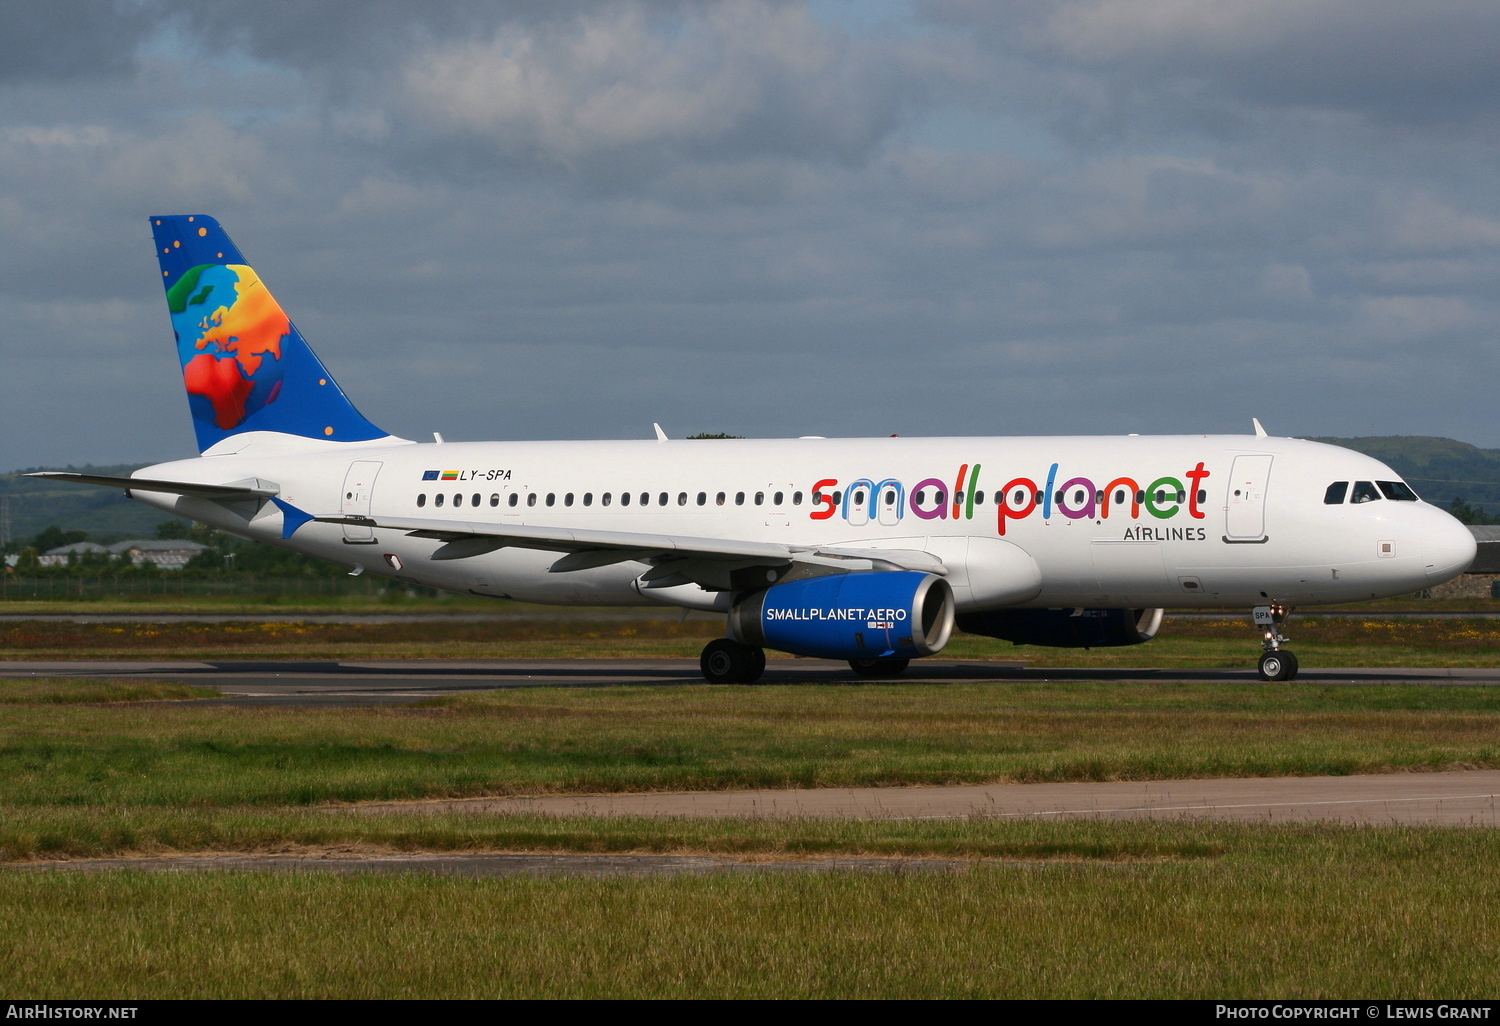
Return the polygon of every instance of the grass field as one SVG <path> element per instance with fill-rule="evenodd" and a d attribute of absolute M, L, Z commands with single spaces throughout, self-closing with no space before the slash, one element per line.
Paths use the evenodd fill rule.
<path fill-rule="evenodd" d="M 9 704 L 0 726 L 0 809 L 277 807 L 402 798 L 800 786 L 839 786 L 1328 774 L 1500 766 L 1500 690 L 1487 688 L 1335 687 L 1161 683 L 899 684 L 821 686 L 527 689 L 449 697 L 403 707 L 229 707 L 185 701 L 59 706 L 52 696 L 57 682 L 11 681 L 0 694 L 14 703 L 29 687 L 40 687 L 35 704 Z"/>
<path fill-rule="evenodd" d="M 378 623 L 245 622 L 214 623 L 89 623 L 18 621 L 0 623 L 0 659 L 97 659 L 101 658 L 379 660 L 419 658 L 696 658 L 705 642 L 723 633 L 722 618 L 690 618 L 653 611 L 638 617 L 592 618 L 576 612 L 562 616 L 519 613 L 494 620 Z M 1500 619 L 1410 620 L 1360 618 L 1353 615 L 1293 621 L 1291 646 L 1305 666 L 1500 666 Z M 1155 640 L 1139 646 L 1085 650 L 1021 646 L 958 633 L 942 653 L 947 658 L 1018 660 L 1035 667 L 1253 667 L 1260 651 L 1257 636 L 1242 617 L 1169 620 Z"/>
<path fill-rule="evenodd" d="M 843 855 L 987 860 L 958 873 L 711 876 L 656 879 L 467 879 L 239 872 L 180 874 L 0 872 L 0 989 L 29 997 L 933 997 L 1484 997 L 1493 994 L 1500 831 L 1136 822 L 713 820 L 431 814 L 354 815 L 335 802 L 408 797 L 762 786 L 1332 773 L 1500 766 L 1500 691 L 1484 688 L 1102 683 L 532 689 L 444 698 L 413 707 L 229 707 L 198 702 L 199 690 L 172 685 L 43 679 L 0 681 L 0 858 L 18 861 L 180 853 L 625 852 L 730 854 L 757 859 Z"/>
<path fill-rule="evenodd" d="M 900 997 L 1486 998 L 1493 995 L 1500 923 L 1492 913 L 1500 896 L 1500 839 L 1494 831 L 1053 823 L 1045 831 L 1075 849 L 1152 851 L 1151 857 L 1069 857 L 935 874 L 725 875 L 660 879 L 465 879 L 232 872 L 202 875 L 0 873 L 0 919 L 16 926 L 0 936 L 0 990 L 33 998 L 105 995 L 116 998 L 509 997 Z M 1000 838 L 1026 833 L 1022 824 L 949 825 L 948 829 Z"/>

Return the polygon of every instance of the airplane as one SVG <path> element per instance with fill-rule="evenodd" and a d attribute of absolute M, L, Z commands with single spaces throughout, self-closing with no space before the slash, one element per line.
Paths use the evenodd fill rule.
<path fill-rule="evenodd" d="M 1448 513 L 1423 501 L 1389 466 L 1345 448 L 1267 434 L 1256 420 L 1253 435 L 730 439 L 707 441 L 656 437 L 639 440 L 422 443 L 392 436 L 361 416 L 217 221 L 206 215 L 161 215 L 149 219 L 200 455 L 115 477 L 51 471 L 32 476 L 124 489 L 127 496 L 174 515 L 409 584 L 534 603 L 672 606 L 724 615 L 726 632 L 703 648 L 699 668 L 712 684 L 753 683 L 763 675 L 767 650 L 846 661 L 861 677 L 895 677 L 914 659 L 940 653 L 955 630 L 1020 644 L 1099 648 L 1140 644 L 1157 635 L 1165 608 L 1246 607 L 1262 646 L 1257 673 L 1265 681 L 1293 680 L 1300 668 L 1283 629 L 1292 607 L 1376 599 L 1426 589 L 1462 574 L 1477 553 L 1472 533 Z"/>

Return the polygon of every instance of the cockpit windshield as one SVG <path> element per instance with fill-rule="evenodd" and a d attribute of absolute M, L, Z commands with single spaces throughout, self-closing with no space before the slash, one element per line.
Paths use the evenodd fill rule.
<path fill-rule="evenodd" d="M 1325 492 L 1324 503 L 1330 505 L 1344 504 L 1346 495 L 1350 504 L 1357 504 L 1386 499 L 1394 501 L 1419 501 L 1417 494 L 1404 482 L 1398 481 L 1355 481 L 1351 490 L 1348 481 L 1336 481 L 1329 485 Z"/>

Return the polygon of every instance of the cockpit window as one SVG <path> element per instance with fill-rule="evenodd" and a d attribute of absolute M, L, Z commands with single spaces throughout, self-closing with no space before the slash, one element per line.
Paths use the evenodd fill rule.
<path fill-rule="evenodd" d="M 1328 486 L 1325 494 L 1324 503 L 1331 505 L 1344 503 L 1349 483 L 1346 481 L 1338 481 Z"/>
<path fill-rule="evenodd" d="M 1357 481 L 1354 485 L 1350 502 L 1356 504 L 1378 500 L 1382 497 L 1374 484 L 1368 481 Z"/>
<path fill-rule="evenodd" d="M 1377 485 L 1386 498 L 1395 501 L 1418 501 L 1418 496 L 1408 485 L 1400 481 L 1379 481 Z"/>

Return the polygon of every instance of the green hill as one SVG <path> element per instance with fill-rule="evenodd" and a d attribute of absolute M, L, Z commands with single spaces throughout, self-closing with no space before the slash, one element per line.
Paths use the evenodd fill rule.
<path fill-rule="evenodd" d="M 1352 438 L 1323 437 L 1311 439 L 1349 448 L 1385 462 L 1395 470 L 1427 501 L 1448 508 L 1455 498 L 1460 498 L 1472 506 L 1484 507 L 1489 513 L 1500 512 L 1500 450 L 1484 449 L 1452 439 L 1426 436 L 1372 436 Z"/>
<path fill-rule="evenodd" d="M 29 470 L 58 470 L 114 476 L 126 475 L 145 464 L 117 465 L 50 468 L 36 467 L 0 476 L 0 497 L 8 505 L 11 541 L 30 539 L 48 526 L 87 532 L 91 540 L 106 541 L 137 537 L 155 537 L 157 524 L 170 518 L 168 514 L 125 498 L 122 491 L 22 477 Z"/>

